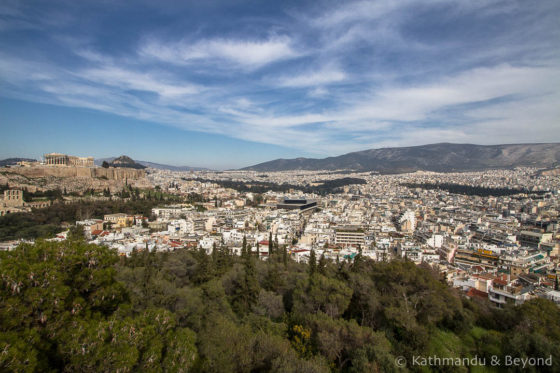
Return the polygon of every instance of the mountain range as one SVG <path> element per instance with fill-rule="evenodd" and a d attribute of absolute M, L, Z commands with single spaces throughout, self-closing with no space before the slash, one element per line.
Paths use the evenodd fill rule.
<path fill-rule="evenodd" d="M 382 173 L 397 173 L 412 172 L 420 170 L 437 172 L 476 171 L 492 169 L 507 169 L 522 166 L 526 166 L 542 168 L 551 168 L 560 166 L 560 143 L 524 144 L 484 145 L 443 143 L 418 146 L 373 149 L 349 153 L 339 156 L 321 159 L 309 158 L 279 159 L 244 168 L 242 170 L 267 171 L 310 170 L 339 170 L 376 171 Z"/>
<path fill-rule="evenodd" d="M 205 171 L 209 169 L 204 168 L 185 166 L 175 166 L 156 163 L 145 161 L 133 161 L 137 164 L 141 165 L 145 167 L 153 168 L 162 170 L 181 171 Z M 118 157 L 111 157 L 107 158 L 96 159 L 94 162 L 97 165 L 101 166 L 104 161 L 108 162 L 110 164 L 115 161 Z"/>
<path fill-rule="evenodd" d="M 15 165 L 19 162 L 25 161 L 30 162 L 36 162 L 36 160 L 35 159 L 25 158 L 8 158 L 6 159 L 0 160 L 0 167 Z"/>

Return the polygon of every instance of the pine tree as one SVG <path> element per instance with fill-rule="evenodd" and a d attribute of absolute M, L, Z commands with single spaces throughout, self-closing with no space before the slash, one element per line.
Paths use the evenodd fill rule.
<path fill-rule="evenodd" d="M 327 260 L 326 259 L 324 253 L 322 253 L 319 260 L 318 266 L 318 270 L 320 274 L 326 275 Z"/>
<path fill-rule="evenodd" d="M 212 254 L 212 261 L 215 268 L 218 263 L 218 259 L 219 255 L 216 243 L 214 241 L 213 245 L 212 250 L 211 256 Z"/>
<path fill-rule="evenodd" d="M 227 270 L 227 269 L 231 267 L 233 263 L 232 254 L 225 245 L 221 245 L 220 253 L 220 257 L 221 269 L 224 274 Z"/>
<path fill-rule="evenodd" d="M 287 248 L 285 244 L 283 247 L 282 253 L 282 257 L 283 263 L 285 268 L 287 268 L 288 264 L 288 257 Z"/>
<path fill-rule="evenodd" d="M 315 251 L 312 249 L 310 253 L 309 262 L 309 273 L 312 277 L 316 271 L 317 266 L 316 257 Z"/>
<path fill-rule="evenodd" d="M 150 289 L 151 279 L 154 273 L 154 268 L 152 260 L 152 256 L 151 256 L 149 251 L 145 250 L 142 254 L 141 262 L 144 268 L 143 277 L 141 281 L 143 292 L 143 297 L 148 297 L 148 295 L 151 291 Z M 154 249 L 154 255 L 155 253 L 155 247 Z"/>
<path fill-rule="evenodd" d="M 353 272 L 359 272 L 361 265 L 363 261 L 361 245 L 358 245 L 358 253 L 354 258 L 352 269 Z"/>
<path fill-rule="evenodd" d="M 273 247 L 272 236 L 272 232 L 269 233 L 268 245 L 269 257 L 271 257 L 273 253 Z"/>
<path fill-rule="evenodd" d="M 69 230 L 67 237 L 68 240 L 76 240 L 81 241 L 85 240 L 85 236 L 84 227 L 81 225 L 73 225 Z"/>
<path fill-rule="evenodd" d="M 259 243 L 257 239 L 256 250 L 256 258 L 259 259 L 260 249 Z"/>
<path fill-rule="evenodd" d="M 212 262 L 211 264 L 205 249 L 200 247 L 197 253 L 198 266 L 195 278 L 195 282 L 201 284 L 209 280 L 212 272 Z"/>
<path fill-rule="evenodd" d="M 247 255 L 247 240 L 245 235 L 244 234 L 242 246 L 241 256 L 244 257 Z"/>
<path fill-rule="evenodd" d="M 258 295 L 259 285 L 257 280 L 255 263 L 252 257 L 248 256 L 245 262 L 245 278 L 246 288 L 248 292 L 247 296 L 249 301 L 252 305 L 256 300 Z"/>
<path fill-rule="evenodd" d="M 244 258 L 244 272 L 238 287 L 235 289 L 235 293 L 233 296 L 233 308 L 238 314 L 243 315 L 250 311 L 252 305 L 253 305 L 257 302 L 258 296 L 260 290 L 258 280 L 257 281 L 256 269 L 254 259 L 251 255 L 246 255 Z"/>
<path fill-rule="evenodd" d="M 280 276 L 280 272 L 278 269 L 279 264 L 275 263 L 268 263 L 266 267 L 267 269 L 266 274 L 263 279 L 262 286 L 265 290 L 277 292 L 281 285 L 281 281 L 282 277 Z"/>

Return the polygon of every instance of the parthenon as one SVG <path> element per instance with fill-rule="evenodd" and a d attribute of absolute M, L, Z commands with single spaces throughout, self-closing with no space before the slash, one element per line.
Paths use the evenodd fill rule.
<path fill-rule="evenodd" d="M 70 156 L 65 154 L 55 153 L 44 154 L 45 163 L 46 165 L 59 166 L 69 166 L 90 167 L 94 167 L 94 157 L 84 157 Z"/>

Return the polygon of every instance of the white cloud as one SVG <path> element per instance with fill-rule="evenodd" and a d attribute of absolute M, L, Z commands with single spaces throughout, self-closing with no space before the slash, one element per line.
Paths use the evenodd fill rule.
<path fill-rule="evenodd" d="M 326 28 L 330 28 L 366 21 L 374 21 L 401 18 L 405 11 L 416 6 L 452 5 L 450 9 L 454 10 L 456 14 L 475 11 L 480 15 L 488 15 L 500 13 L 508 13 L 516 6 L 503 1 L 487 0 L 472 0 L 468 1 L 456 0 L 401 0 L 397 1 L 389 0 L 378 0 L 376 1 L 354 1 L 340 2 L 341 5 L 333 9 L 328 9 L 312 21 L 315 26 Z"/>
<path fill-rule="evenodd" d="M 196 94 L 200 91 L 199 87 L 189 84 L 181 84 L 181 85 L 166 83 L 163 78 L 155 77 L 148 73 L 141 73 L 111 66 L 107 67 L 92 69 L 88 69 L 84 71 L 80 71 L 78 75 L 88 80 L 106 85 L 115 86 L 124 89 L 132 89 L 153 92 L 165 98 L 173 98 L 179 96 Z"/>
<path fill-rule="evenodd" d="M 318 87 L 313 89 L 308 92 L 308 96 L 314 98 L 319 98 L 328 95 L 329 91 L 323 87 Z"/>
<path fill-rule="evenodd" d="M 366 147 L 349 136 L 353 133 L 369 136 L 373 139 L 369 146 L 388 145 L 409 145 L 441 141 L 458 142 L 496 143 L 506 141 L 511 141 L 515 138 L 527 141 L 542 141 L 548 137 L 542 134 L 554 131 L 560 111 L 555 103 L 559 102 L 560 72 L 557 68 L 535 68 L 502 65 L 491 68 L 474 69 L 452 77 L 443 78 L 427 84 L 413 86 L 391 87 L 372 93 L 369 97 L 341 107 L 321 112 L 305 112 L 298 115 L 276 115 L 272 112 L 264 113 L 230 112 L 232 116 L 246 128 L 245 135 L 258 141 L 279 143 L 304 149 L 310 145 L 309 137 L 321 140 L 314 145 L 326 149 L 355 149 Z M 464 118 L 460 124 L 452 125 L 446 115 L 441 112 L 459 105 L 468 105 L 459 109 Z M 373 140 L 378 132 L 391 133 L 396 138 L 386 143 Z M 421 127 L 417 124 L 431 119 L 446 125 L 442 128 Z M 300 135 L 282 137 L 281 133 L 295 133 Z M 270 137 L 266 135 L 270 131 L 275 131 L 278 135 Z M 532 129 L 539 128 L 543 130 L 537 134 Z M 312 125 L 312 129 L 304 129 L 304 125 Z M 340 133 L 346 140 L 339 139 Z"/>
<path fill-rule="evenodd" d="M 257 68 L 278 61 L 298 57 L 299 53 L 295 51 L 290 38 L 286 36 L 277 36 L 264 40 L 250 40 L 216 39 L 202 40 L 192 43 L 185 41 L 174 43 L 167 43 L 156 40 L 150 40 L 141 47 L 140 54 L 164 61 L 173 64 L 185 64 L 192 63 L 198 60 L 204 60 L 213 63 L 217 60 L 223 60 L 232 62 L 237 65 L 250 68 Z"/>
<path fill-rule="evenodd" d="M 516 45 L 520 31 L 508 29 L 494 34 L 494 45 L 480 39 L 463 50 L 461 37 L 453 41 L 443 38 L 432 45 L 419 45 L 402 31 L 414 5 L 428 6 L 444 1 L 404 0 L 400 1 L 345 2 L 333 9 L 322 9 L 318 17 L 302 14 L 295 24 L 284 27 L 282 36 L 275 34 L 263 39 L 241 37 L 232 32 L 231 36 L 194 38 L 198 30 L 177 37 L 182 41 L 170 42 L 155 38 L 140 39 L 140 47 L 133 53 L 102 54 L 92 48 L 96 40 L 72 41 L 71 36 L 51 37 L 73 54 L 83 66 L 62 66 L 35 52 L 17 56 L 10 50 L 0 54 L 0 95 L 56 104 L 90 108 L 185 129 L 221 134 L 235 138 L 282 145 L 326 155 L 379 146 L 411 145 L 442 141 L 487 143 L 533 141 L 559 141 L 560 66 L 551 64 L 558 52 L 542 47 L 537 39 Z M 503 8 L 486 1 L 457 2 L 453 17 L 476 10 L 487 16 L 504 11 L 515 13 L 508 5 Z M 457 54 L 437 61 L 451 44 Z M 541 35 L 535 27 L 526 34 Z M 269 66 L 281 60 L 287 63 Z M 155 93 L 143 95 L 134 91 Z M 525 52 L 535 47 L 534 54 Z"/>
<path fill-rule="evenodd" d="M 422 85 L 387 88 L 378 92 L 372 97 L 357 105 L 346 114 L 351 118 L 376 118 L 385 120 L 406 121 L 424 120 L 433 112 L 452 106 L 479 102 L 502 98 L 506 96 L 518 96 L 518 100 L 545 92 L 556 91 L 559 84 L 559 68 L 545 68 L 515 67 L 507 65 L 501 65 L 496 67 L 475 69 L 465 72 L 453 77 L 441 78 L 438 81 Z"/>
<path fill-rule="evenodd" d="M 346 24 L 361 20 L 370 20 L 377 19 L 409 3 L 409 1 L 403 0 L 399 1 L 362 1 L 345 3 L 336 9 L 327 11 L 313 21 L 314 25 L 326 28 L 331 28 L 342 24 Z"/>
<path fill-rule="evenodd" d="M 310 71 L 294 76 L 282 76 L 272 81 L 280 87 L 305 87 L 322 86 L 343 81 L 347 78 L 347 74 L 338 68 L 326 67 L 316 71 Z"/>
<path fill-rule="evenodd" d="M 237 87 L 223 86 L 219 89 L 208 89 L 190 83 L 170 73 L 140 72 L 135 68 L 110 65 L 69 71 L 54 66 L 2 56 L 0 60 L 0 75 L 4 81 L 19 87 L 32 86 L 39 90 L 33 100 L 100 110 L 116 114 L 165 124 L 189 130 L 217 133 L 241 139 L 277 144 L 322 154 L 363 149 L 369 147 L 383 145 L 406 145 L 442 141 L 490 143 L 525 140 L 529 141 L 560 140 L 548 135 L 558 132 L 560 72 L 559 67 L 518 67 L 505 64 L 487 68 L 472 69 L 453 76 L 433 78 L 430 82 L 372 87 L 335 106 L 317 110 L 302 109 L 291 114 L 285 114 L 284 103 L 271 101 L 266 103 L 239 93 Z M 457 124 L 452 128 L 419 128 L 418 123 L 433 119 L 445 124 L 448 118 L 441 112 L 459 105 L 468 105 L 460 109 L 465 124 Z M 321 82 L 334 80 L 317 73 L 290 83 L 315 87 L 315 94 L 325 95 Z M 130 89 L 157 93 L 163 100 L 142 100 L 130 93 Z M 394 140 L 376 140 L 377 135 L 391 133 Z M 108 61 L 103 56 L 94 54 L 99 61 Z M 191 108 L 196 108 L 197 114 L 192 114 Z"/>
<path fill-rule="evenodd" d="M 113 59 L 107 56 L 97 52 L 89 48 L 81 48 L 79 47 L 74 50 L 74 53 L 83 58 L 91 62 L 96 63 L 111 64 L 113 63 Z M 71 43 L 75 43 L 72 40 L 68 42 Z"/>

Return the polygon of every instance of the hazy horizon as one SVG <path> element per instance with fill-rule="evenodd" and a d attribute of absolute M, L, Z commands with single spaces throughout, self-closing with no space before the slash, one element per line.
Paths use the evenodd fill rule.
<path fill-rule="evenodd" d="M 155 162 L 149 159 L 142 159 L 136 158 L 127 154 L 123 154 L 108 156 L 101 156 L 87 155 L 94 157 L 96 164 L 102 161 L 112 160 L 122 156 L 126 156 L 131 158 L 137 162 L 144 162 L 156 164 L 164 166 L 200 168 L 212 171 L 233 171 L 260 164 L 281 159 L 289 160 L 290 159 L 320 159 L 338 157 L 349 153 L 345 153 L 343 154 L 339 154 L 327 156 L 320 158 L 304 157 L 300 157 L 296 155 L 290 158 L 278 158 L 266 160 L 261 162 L 248 164 L 244 166 L 233 168 L 217 168 L 203 167 L 191 164 L 179 164 Z M 463 144 L 457 143 L 441 142 L 443 143 L 424 144 L 408 146 L 409 147 L 387 147 L 357 150 L 356 152 L 372 150 L 378 150 L 396 148 L 405 148 L 422 147 L 442 144 L 457 145 L 493 146 L 524 145 L 535 145 L 556 144 L 560 144 L 560 142 L 536 143 L 520 143 L 498 144 L 488 144 L 484 145 L 480 144 L 462 143 Z M 16 158 L 24 158 L 35 159 L 39 161 L 42 159 L 44 154 L 37 156 L 38 157 L 14 155 L 5 158 L 3 159 Z M 68 154 L 70 155 L 85 156 L 82 154 Z"/>

